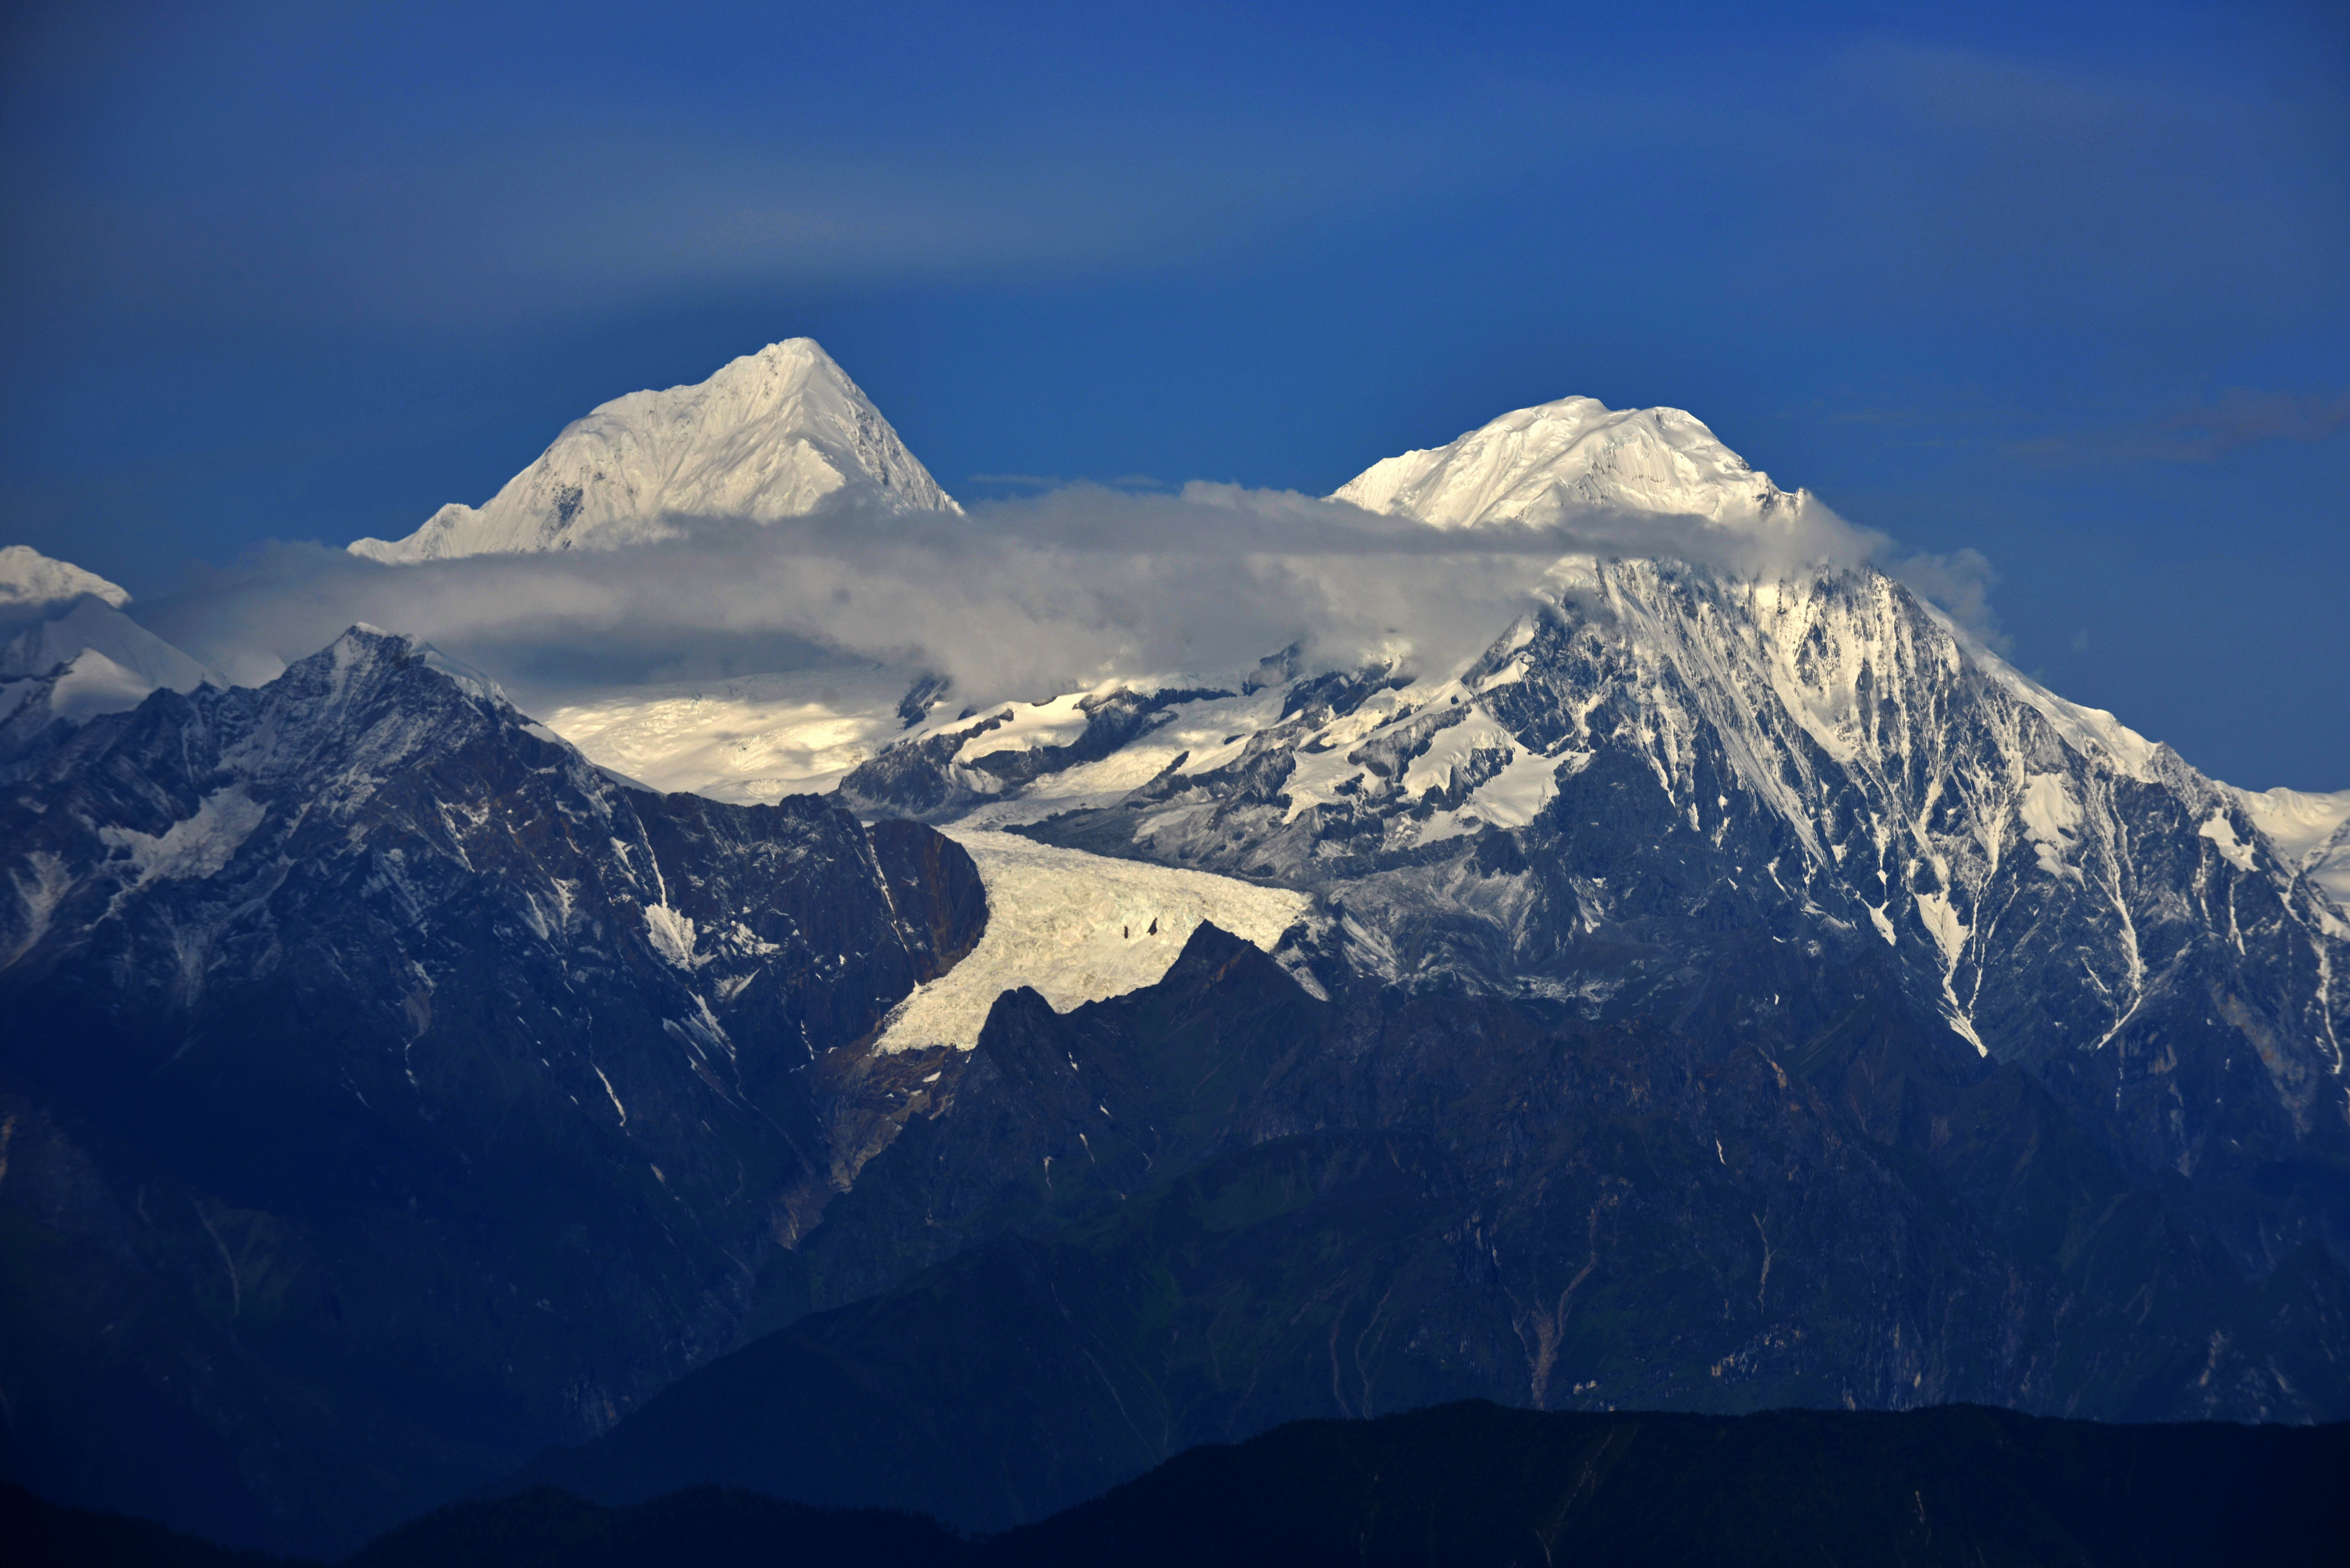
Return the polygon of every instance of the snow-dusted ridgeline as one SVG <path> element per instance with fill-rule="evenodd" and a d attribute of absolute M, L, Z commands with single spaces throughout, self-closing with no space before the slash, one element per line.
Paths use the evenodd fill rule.
<path fill-rule="evenodd" d="M 0 680 L 42 676 L 88 652 L 96 652 L 141 683 L 145 691 L 163 688 L 188 692 L 209 679 L 214 685 L 226 685 L 201 662 L 157 637 L 118 610 L 94 597 L 83 597 L 64 615 L 22 632 L 0 649 Z"/>
<path fill-rule="evenodd" d="M 2280 787 L 2262 792 L 2230 789 L 2281 862 L 2305 876 L 2338 905 L 2350 907 L 2350 790 L 2315 794 Z"/>
<path fill-rule="evenodd" d="M 1864 565 L 1748 570 L 1578 554 L 1552 564 L 1527 614 L 1464 670 L 1363 669 L 1139 700 L 1142 722 L 1099 743 L 1076 717 L 1110 711 L 1103 690 L 924 726 L 843 783 L 860 810 L 1014 826 L 1053 842 L 1312 891 L 1348 968 L 1406 984 L 1451 983 L 1599 1004 L 1639 992 L 1619 965 L 1627 943 L 1678 948 L 1736 926 L 1886 954 L 1916 996 L 1978 1054 L 2029 1063 L 2064 1096 L 2092 1102 L 2143 1164 L 2185 1174 L 2315 1138 L 2331 1147 L 2350 1124 L 2343 1046 L 2350 1038 L 2350 922 L 2341 904 L 2346 796 L 2251 795 L 2218 784 L 2108 714 L 2067 701 L 2024 677 L 1892 577 Z M 1751 534 L 1779 527 L 1801 504 L 1667 410 L 1624 417 L 1572 399 L 1372 470 L 1338 495 L 1455 528 L 1542 518 L 1550 505 L 1650 505 Z"/>

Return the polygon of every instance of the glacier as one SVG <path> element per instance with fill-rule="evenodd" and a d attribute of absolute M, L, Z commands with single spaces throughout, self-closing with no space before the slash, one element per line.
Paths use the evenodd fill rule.
<path fill-rule="evenodd" d="M 998 995 L 1024 986 L 1038 992 L 1057 1012 L 1139 991 L 1161 980 L 1203 920 L 1270 952 L 1311 912 L 1305 894 L 1225 877 L 1052 846 L 1003 832 L 953 830 L 947 834 L 972 857 L 985 890 L 990 921 L 978 945 L 950 971 L 916 989 L 883 1023 L 877 1048 L 888 1053 L 948 1045 L 966 1052 L 975 1047 Z"/>
<path fill-rule="evenodd" d="M 1634 1010 L 1655 987 L 1621 969 L 1627 944 L 1674 950 L 1694 933 L 1744 922 L 1832 946 L 1876 947 L 1972 1054 L 2026 1064 L 2076 1101 L 2098 1099 L 2143 1168 L 2188 1174 L 2350 1131 L 2343 1040 L 2350 1032 L 2350 793 L 2247 792 L 2215 781 L 2110 714 L 2061 699 L 1875 565 L 1811 549 L 1826 509 L 1750 466 L 1690 413 L 1568 398 L 1504 415 L 1446 444 L 1377 462 L 1329 499 L 1446 533 L 1562 526 L 1596 515 L 1648 514 L 1771 549 L 1688 559 L 1588 547 L 1527 558 L 1526 609 L 1465 663 L 1423 669 L 1400 638 L 1394 651 L 1351 668 L 1315 668 L 1295 648 L 1233 670 L 1135 672 L 961 711 L 920 667 L 847 659 L 829 668 L 574 692 L 545 711 L 545 726 L 618 779 L 747 805 L 825 791 L 868 820 L 913 816 L 969 843 L 1001 919 L 981 955 L 908 1000 L 884 1033 L 889 1052 L 971 1042 L 997 994 L 1028 985 L 1062 1008 L 1133 992 L 1164 973 L 1157 945 L 1101 937 L 1150 877 L 1192 877 L 1161 931 L 1209 920 L 1263 947 L 1314 990 L 1348 975 Z M 623 545 L 667 536 L 685 512 L 754 520 L 815 504 L 844 485 L 795 469 L 811 420 L 846 461 L 899 508 L 953 511 L 856 389 L 816 345 L 798 338 L 735 361 L 702 386 L 621 398 L 580 421 L 485 509 L 454 509 L 379 559 Z M 135 696 L 91 651 L 76 680 L 103 707 Z M 2290 1222 L 2242 1246 L 2271 1256 L 2297 1232 Z M 569 473 L 598 499 L 549 504 Z M 115 613 L 87 598 L 74 615 L 94 627 Z"/>
<path fill-rule="evenodd" d="M 1409 625 L 1369 652 L 1253 649 L 1231 669 L 1099 668 L 972 701 L 923 657 L 827 649 L 822 667 L 569 691 L 526 719 L 490 674 L 364 625 L 257 689 L 227 689 L 92 591 L 0 652 L 0 977 L 16 1029 L 8 1065 L 57 1104 L 129 1105 L 171 1162 L 172 1255 L 130 1280 L 188 1296 L 151 1372 L 243 1434 L 255 1486 L 282 1500 L 315 1490 L 225 1367 L 316 1368 L 349 1302 L 382 1301 L 400 1321 L 302 1387 L 350 1419 L 296 1458 L 325 1473 L 427 1477 L 373 1396 L 402 1356 L 435 1367 L 449 1430 L 491 1435 L 478 1480 L 550 1443 L 579 1441 L 759 1329 L 987 1269 L 1145 1219 L 1171 1182 L 1244 1182 L 1371 1231 L 1255 1252 L 1291 1216 L 1265 1218 L 1227 1272 L 1186 1274 L 1182 1312 L 1244 1298 L 1306 1369 L 1354 1345 L 1365 1412 L 1381 1358 L 1412 1357 L 1455 1397 L 1608 1401 L 1984 1399 L 2074 1413 L 2334 1419 L 2344 1278 L 2350 794 L 2235 789 L 2107 713 L 2063 700 L 1866 558 L 1826 507 L 1751 468 L 1690 413 L 1565 398 L 1374 466 L 1313 507 L 1411 547 L 1482 550 L 1525 581 L 1461 658 L 1415 652 Z M 354 545 L 380 564 L 634 545 L 844 506 L 858 523 L 958 514 L 822 350 L 797 339 L 733 362 L 707 382 L 605 404 L 483 508 L 450 507 L 409 540 Z M 66 1170 L 61 1119 L 19 1096 L 21 1171 Z M 1078 1290 L 1053 1296 L 1047 1334 L 1101 1344 Z M 263 1274 L 338 1293 L 261 1314 Z M 424 1309 L 417 1280 L 492 1281 Z M 1305 1281 L 1260 1293 L 1266 1258 Z"/>

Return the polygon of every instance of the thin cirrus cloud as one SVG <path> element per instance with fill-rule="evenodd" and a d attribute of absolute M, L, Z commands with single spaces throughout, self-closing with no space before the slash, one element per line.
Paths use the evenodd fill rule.
<path fill-rule="evenodd" d="M 2308 292 L 2317 239 L 2342 228 L 2343 204 L 2297 110 L 2158 75 L 2064 68 L 1961 48 L 1877 44 L 1764 52 L 1700 46 L 1598 75 L 1568 66 L 1534 29 L 1523 51 L 1380 61 L 1357 80 L 1336 53 L 1276 83 L 1230 61 L 1191 93 L 1132 75 L 976 82 L 932 55 L 896 53 L 863 88 L 855 71 L 811 78 L 796 48 L 780 57 L 789 90 L 756 100 L 659 70 L 584 81 L 562 38 L 533 39 L 535 69 L 516 78 L 443 80 L 358 26 L 291 42 L 273 76 L 254 31 L 189 28 L 182 48 L 126 50 L 100 89 L 51 104 L 24 140 L 64 137 L 57 158 L 26 158 L 0 177 L 13 221 L 5 264 L 17 292 L 52 305 L 183 320 L 453 325 L 561 315 L 713 286 L 847 286 L 1246 265 L 1315 234 L 1360 233 L 1440 270 L 1451 236 L 1482 233 L 1564 280 L 1618 271 L 1599 233 L 1645 234 L 1735 296 L 1811 295 L 1815 307 L 1986 303 L 2064 316 L 2132 308 L 2178 280 L 2136 263 L 2192 232 L 2205 283 L 2244 286 L 2218 301 L 2232 311 Z M 66 126 L 105 107 L 110 136 L 73 141 Z M 223 104 L 223 82 L 271 105 L 271 113 Z"/>
<path fill-rule="evenodd" d="M 2230 388 L 2217 399 L 2138 423 L 2047 436 L 2011 444 L 2009 451 L 2016 456 L 2047 466 L 2139 462 L 2210 463 L 2241 451 L 2277 441 L 2313 443 L 2326 441 L 2350 428 L 2350 389 L 2328 397 Z"/>
<path fill-rule="evenodd" d="M 2157 341 L 2179 342 L 2229 319 L 2287 318 L 2339 295 L 2333 282 L 2350 214 L 2350 148 L 2338 92 L 2293 99 L 2196 78 L 2177 69 L 2070 67 L 1964 47 L 1881 42 L 1845 48 L 1810 72 L 1794 99 L 1732 157 L 1808 196 L 1792 215 L 1775 210 L 1760 287 L 1779 289 L 1793 276 L 1836 286 L 1847 308 L 1923 301 L 1940 311 L 1993 306 L 2007 325 L 2041 318 L 2065 334 L 2161 312 Z"/>

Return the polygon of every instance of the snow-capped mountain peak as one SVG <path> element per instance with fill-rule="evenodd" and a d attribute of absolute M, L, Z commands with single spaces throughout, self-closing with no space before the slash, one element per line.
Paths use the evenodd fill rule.
<path fill-rule="evenodd" d="M 72 661 L 86 650 L 95 650 L 141 680 L 146 691 L 167 687 L 185 693 L 207 680 L 226 685 L 202 663 L 93 597 L 85 597 L 64 615 L 24 632 L 0 649 L 0 680 L 38 677 Z"/>
<path fill-rule="evenodd" d="M 168 688 L 186 694 L 207 683 L 224 688 L 228 683 L 203 664 L 152 634 L 93 594 L 84 593 L 65 614 L 28 629 L 0 647 L 0 760 L 16 757 L 58 723 L 68 729 L 97 716 L 133 709 L 154 691 Z"/>
<path fill-rule="evenodd" d="M 792 338 L 735 359 L 699 384 L 634 392 L 604 404 L 567 428 L 543 455 L 480 508 L 452 503 L 404 540 L 355 540 L 350 552 L 393 565 L 479 555 L 616 547 L 678 536 L 682 518 L 720 518 L 764 524 L 806 514 L 837 496 L 896 514 L 961 511 L 847 375 L 816 342 Z"/>
<path fill-rule="evenodd" d="M 130 595 L 118 585 L 70 563 L 49 557 L 25 545 L 0 547 L 0 615 L 63 606 L 87 595 L 118 607 L 129 602 Z"/>
<path fill-rule="evenodd" d="M 1720 441 L 1704 423 L 1687 411 L 1668 408 L 1615 410 L 1590 398 L 1572 397 L 1508 413 L 1438 448 L 1409 452 L 1379 462 L 1335 492 L 1332 498 L 1379 513 L 1408 515 L 1444 529 L 1503 524 L 1544 524 L 1571 511 L 1593 507 L 1696 516 L 1732 527 L 1804 504 L 1805 492 L 1785 493 Z"/>

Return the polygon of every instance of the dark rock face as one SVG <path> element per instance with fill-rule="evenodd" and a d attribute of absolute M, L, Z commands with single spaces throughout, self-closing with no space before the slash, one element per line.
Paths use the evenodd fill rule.
<path fill-rule="evenodd" d="M 802 1246 L 769 1267 L 759 1321 L 789 1323 L 684 1379 L 588 1448 L 545 1458 L 523 1475 L 617 1502 L 712 1480 L 815 1503 L 913 1505 L 973 1529 L 1041 1517 L 1202 1442 L 1234 1441 L 1300 1415 L 1366 1416 L 1469 1396 L 1549 1409 L 1912 1407 L 1967 1400 L 2101 1419 L 2339 1420 L 2350 1416 L 2350 1273 L 2314 1242 L 2253 1281 L 2188 1207 L 2139 1180 L 2021 1064 L 1987 1063 L 1908 1000 L 1889 958 L 1815 955 L 1762 932 L 1727 932 L 1654 984 L 1650 1010 L 1611 1021 L 1556 1003 L 1359 984 L 1322 1003 L 1248 944 L 1204 926 L 1159 987 L 1057 1016 L 1031 993 L 1007 994 L 931 1115 L 913 1116 Z"/>
<path fill-rule="evenodd" d="M 956 846 L 913 824 L 868 833 L 837 805 L 808 796 L 748 808 L 624 787 L 419 644 L 359 628 L 264 689 L 166 693 L 64 737 L 0 801 L 8 893 L 0 898 L 0 1231 L 16 1279 L 0 1374 L 16 1412 L 9 1469 L 57 1495 L 141 1508 L 238 1538 L 338 1547 L 553 1440 L 586 1438 L 731 1339 L 764 1258 L 810 1225 L 832 1194 L 827 1100 L 808 1069 L 971 948 L 987 915 L 975 868 Z M 224 1476 L 204 1513 L 184 1497 L 149 1495 L 134 1447 L 155 1423 L 184 1428 Z"/>

